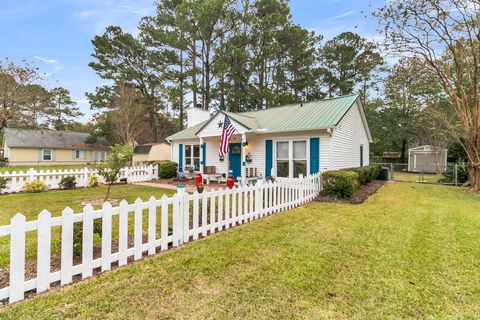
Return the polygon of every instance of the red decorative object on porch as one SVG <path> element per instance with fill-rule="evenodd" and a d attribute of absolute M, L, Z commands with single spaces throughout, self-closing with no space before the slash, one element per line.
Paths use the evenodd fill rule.
<path fill-rule="evenodd" d="M 227 187 L 230 189 L 232 189 L 234 185 L 234 180 L 233 176 L 231 176 L 229 175 L 227 179 Z"/>
<path fill-rule="evenodd" d="M 197 173 L 195 176 L 195 186 L 199 186 L 199 185 L 203 184 L 203 181 L 201 173 Z"/>

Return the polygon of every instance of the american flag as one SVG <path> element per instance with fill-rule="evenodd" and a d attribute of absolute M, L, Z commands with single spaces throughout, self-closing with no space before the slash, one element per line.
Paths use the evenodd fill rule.
<path fill-rule="evenodd" d="M 236 129 L 235 128 L 231 122 L 227 115 L 225 115 L 225 118 L 223 123 L 223 127 L 219 151 L 219 156 L 221 157 L 225 155 L 228 151 L 229 147 L 229 141 L 234 133 Z"/>

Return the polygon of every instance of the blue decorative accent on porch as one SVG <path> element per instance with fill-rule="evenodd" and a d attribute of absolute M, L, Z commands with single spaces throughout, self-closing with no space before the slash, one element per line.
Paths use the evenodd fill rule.
<path fill-rule="evenodd" d="M 183 172 L 183 144 L 179 144 L 179 155 L 178 170 L 179 172 Z"/>
<path fill-rule="evenodd" d="M 241 158 L 241 144 L 239 143 L 230 143 L 229 148 L 230 149 L 229 154 L 229 170 L 232 171 L 232 176 L 234 177 L 235 181 L 237 181 L 237 177 L 240 177 L 242 173 L 241 168 L 242 163 Z"/>
<path fill-rule="evenodd" d="M 314 174 L 319 172 L 319 138 L 310 138 L 310 174 Z"/>
<path fill-rule="evenodd" d="M 266 140 L 265 162 L 265 175 L 266 177 L 271 176 L 271 172 L 273 165 L 273 141 L 271 140 Z"/>
<path fill-rule="evenodd" d="M 204 166 L 206 166 L 206 143 L 204 143 L 201 145 L 202 151 L 202 155 L 201 164 Z"/>

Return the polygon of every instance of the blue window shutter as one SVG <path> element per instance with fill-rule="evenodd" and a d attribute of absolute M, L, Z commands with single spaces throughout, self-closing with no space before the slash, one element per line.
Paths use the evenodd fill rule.
<path fill-rule="evenodd" d="M 179 144 L 179 155 L 178 170 L 179 172 L 183 172 L 183 144 Z"/>
<path fill-rule="evenodd" d="M 265 160 L 265 176 L 271 176 L 271 173 L 273 165 L 273 141 L 271 140 L 266 140 Z"/>
<path fill-rule="evenodd" d="M 55 149 L 52 149 L 51 152 L 51 160 L 54 161 L 55 161 Z"/>
<path fill-rule="evenodd" d="M 75 159 L 76 154 L 76 150 L 72 150 L 72 159 Z"/>
<path fill-rule="evenodd" d="M 41 161 L 43 160 L 43 149 L 39 149 L 38 152 L 38 160 Z"/>
<path fill-rule="evenodd" d="M 206 143 L 203 143 L 202 148 L 202 157 L 203 165 L 206 166 Z"/>
<path fill-rule="evenodd" d="M 310 138 L 310 174 L 314 174 L 319 172 L 319 138 Z"/>

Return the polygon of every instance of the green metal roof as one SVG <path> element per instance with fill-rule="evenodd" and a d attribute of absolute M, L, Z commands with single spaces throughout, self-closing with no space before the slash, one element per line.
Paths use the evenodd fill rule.
<path fill-rule="evenodd" d="M 198 130 L 203 127 L 203 125 L 207 123 L 209 121 L 205 121 L 196 125 L 178 132 L 166 138 L 168 140 L 187 139 L 193 138 L 197 137 L 195 135 Z"/>
<path fill-rule="evenodd" d="M 360 95 L 356 94 L 303 103 L 298 103 L 275 107 L 267 109 L 236 113 L 220 111 L 251 130 L 262 130 L 266 133 L 271 132 L 320 129 L 335 127 L 341 120 L 346 113 L 355 102 Z M 195 126 L 184 130 L 167 138 L 169 140 L 187 138 L 192 138 L 210 121 L 206 121 Z"/>

